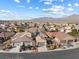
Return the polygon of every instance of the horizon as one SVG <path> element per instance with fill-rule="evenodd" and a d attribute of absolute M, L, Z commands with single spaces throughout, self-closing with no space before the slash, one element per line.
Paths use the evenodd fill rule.
<path fill-rule="evenodd" d="M 24 19 L 22 20 L 26 19 L 30 19 L 42 17 L 49 17 L 47 16 L 54 18 L 60 18 L 68 16 L 75 14 L 79 14 L 79 1 L 77 0 L 33 0 L 35 1 L 31 0 L 1 0 L 0 3 L 1 4 L 0 7 L 0 20 L 9 20 L 18 19 L 16 20 L 20 19 Z"/>
<path fill-rule="evenodd" d="M 72 17 L 77 16 L 79 16 L 79 14 L 72 14 L 72 15 L 61 17 L 44 17 L 46 16 L 42 17 L 31 18 L 27 18 L 23 19 L 24 18 L 20 19 L 15 19 L 17 18 L 13 19 L 0 19 L 0 21 L 25 21 L 34 20 L 37 19 L 35 20 L 39 19 L 43 18 L 41 19 L 46 18 L 46 19 L 49 18 L 56 20 L 59 20 Z"/>

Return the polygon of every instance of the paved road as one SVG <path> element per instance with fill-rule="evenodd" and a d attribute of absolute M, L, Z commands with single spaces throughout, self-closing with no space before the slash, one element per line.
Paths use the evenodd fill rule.
<path fill-rule="evenodd" d="M 18 54 L 14 53 L 0 53 L 0 59 L 79 59 L 79 48 L 77 49 L 68 50 L 64 51 L 56 51 L 50 52 L 38 53 L 34 53 L 30 54 L 24 53 L 19 54 L 17 53 Z"/>

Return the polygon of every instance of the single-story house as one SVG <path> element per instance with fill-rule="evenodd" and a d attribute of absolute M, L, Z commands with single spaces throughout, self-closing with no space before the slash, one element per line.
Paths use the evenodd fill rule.
<path fill-rule="evenodd" d="M 36 43 L 39 45 L 37 46 L 42 46 L 46 45 L 46 40 L 39 35 L 36 37 Z"/>
<path fill-rule="evenodd" d="M 67 44 L 68 43 L 75 42 L 75 38 L 72 36 L 63 32 L 46 32 L 46 33 L 49 37 L 53 37 L 55 42 L 58 42 L 56 43 L 62 44 L 66 43 Z"/>
<path fill-rule="evenodd" d="M 27 31 L 25 31 L 26 35 L 29 37 L 31 37 L 31 32 Z"/>
<path fill-rule="evenodd" d="M 0 42 L 3 41 L 3 42 L 11 38 L 15 33 L 13 32 L 0 32 Z"/>
<path fill-rule="evenodd" d="M 39 29 L 37 28 L 30 28 L 25 30 L 28 31 L 32 33 L 33 32 L 35 32 Z"/>
<path fill-rule="evenodd" d="M 27 47 L 27 45 L 32 45 L 32 38 L 25 35 L 26 36 L 20 37 L 12 41 L 13 45 L 16 46 L 20 46 L 24 43 Z"/>
<path fill-rule="evenodd" d="M 20 46 L 24 43 L 27 47 L 27 45 L 32 45 L 32 41 L 33 41 L 31 37 L 27 36 L 27 33 L 25 32 L 21 32 L 23 33 L 18 33 L 13 37 L 12 38 L 12 44 L 15 46 Z"/>

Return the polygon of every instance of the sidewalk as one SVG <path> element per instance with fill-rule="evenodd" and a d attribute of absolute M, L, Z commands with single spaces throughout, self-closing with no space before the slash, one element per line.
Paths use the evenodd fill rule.
<path fill-rule="evenodd" d="M 48 51 L 46 47 L 47 46 L 42 46 L 44 47 L 38 47 L 38 52 L 44 52 Z"/>
<path fill-rule="evenodd" d="M 43 52 L 56 51 L 67 50 L 72 49 L 79 48 L 79 42 L 76 42 L 72 43 L 73 47 L 71 46 L 72 47 L 67 47 L 64 49 L 65 48 L 60 48 L 53 50 L 47 50 L 46 46 L 38 47 L 38 52 L 37 50 L 38 53 Z M 0 50 L 1 53 L 33 53 L 35 52 L 32 50 L 28 50 L 20 52 L 19 52 L 19 48 L 21 47 L 18 46 L 8 51 L 6 51 Z"/>

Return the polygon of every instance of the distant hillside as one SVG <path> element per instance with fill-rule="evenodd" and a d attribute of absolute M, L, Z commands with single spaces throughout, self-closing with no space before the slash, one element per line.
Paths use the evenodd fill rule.
<path fill-rule="evenodd" d="M 79 23 L 79 15 L 72 15 L 70 16 L 69 16 L 61 18 L 57 18 L 47 17 L 43 17 L 39 18 L 31 19 L 31 21 L 44 21 L 48 22 L 46 21 L 58 22 L 64 22 L 75 23 Z"/>
<path fill-rule="evenodd" d="M 63 18 L 61 18 L 61 21 L 72 22 L 78 22 L 79 24 L 79 15 L 73 15 Z"/>
<path fill-rule="evenodd" d="M 6 20 L 8 21 L 4 20 L 6 21 L 2 20 L 4 21 L 1 20 L 0 22 L 26 22 L 24 21 L 28 22 L 27 21 L 40 22 L 64 22 L 75 23 L 79 23 L 79 15 L 72 15 L 70 16 L 69 16 L 61 18 L 57 18 L 47 17 L 43 17 L 31 19 L 27 20 L 28 19 L 24 20 Z"/>

